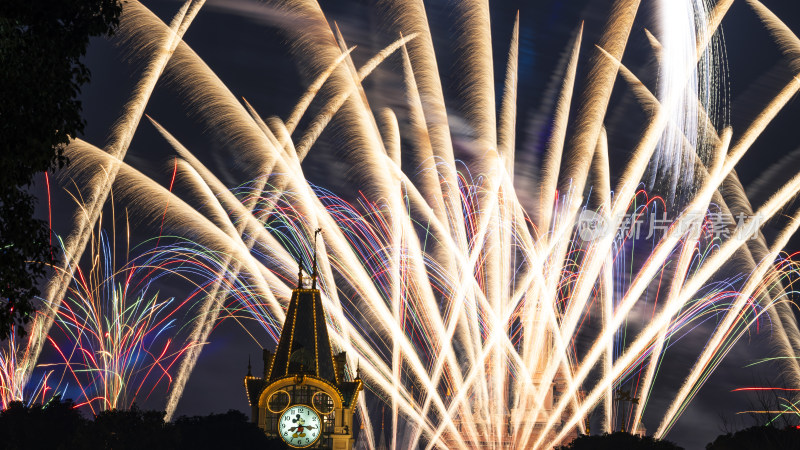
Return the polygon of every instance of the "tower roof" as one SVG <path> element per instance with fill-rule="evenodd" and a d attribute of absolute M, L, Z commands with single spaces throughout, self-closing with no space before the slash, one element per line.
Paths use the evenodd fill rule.
<path fill-rule="evenodd" d="M 308 289 L 299 286 L 293 290 L 292 295 L 278 345 L 268 375 L 268 383 L 289 375 L 303 374 L 316 376 L 329 381 L 333 384 L 338 384 L 335 362 L 329 339 L 322 302 L 319 290 L 314 288 Z"/>

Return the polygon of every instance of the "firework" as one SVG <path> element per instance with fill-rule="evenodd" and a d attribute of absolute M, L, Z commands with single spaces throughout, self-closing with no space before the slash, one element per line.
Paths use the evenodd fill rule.
<path fill-rule="evenodd" d="M 172 299 L 159 299 L 159 293 L 151 291 L 152 283 L 165 275 L 174 275 L 187 270 L 187 263 L 180 269 L 161 264 L 156 256 L 146 254 L 129 262 L 121 269 L 115 268 L 116 256 L 113 239 L 100 229 L 90 240 L 91 257 L 88 268 L 75 267 L 73 280 L 62 301 L 39 314 L 37 320 L 51 319 L 54 325 L 48 336 L 56 362 L 40 361 L 39 367 L 57 375 L 53 377 L 54 390 L 75 398 L 78 407 L 83 407 L 95 414 L 106 410 L 128 408 L 137 401 L 145 401 L 161 384 L 170 385 L 175 365 L 188 350 L 197 344 L 193 341 L 179 338 L 181 329 L 193 322 L 184 313 L 192 304 L 193 293 L 180 303 Z"/>
<path fill-rule="evenodd" d="M 4 343 L 4 348 L 0 349 L 0 410 L 8 408 L 12 402 L 22 402 L 28 405 L 39 403 L 44 405 L 57 391 L 50 384 L 50 377 L 54 372 L 46 371 L 41 374 L 37 383 L 25 383 L 22 374 L 23 369 L 18 359 L 23 354 L 20 350 L 18 341 L 12 338 Z"/>
<path fill-rule="evenodd" d="M 763 205 L 753 210 L 732 170 L 768 124 L 800 88 L 800 80 L 792 78 L 742 133 L 715 125 L 725 105 L 716 105 L 714 36 L 731 2 L 720 2 L 710 12 L 704 2 L 665 2 L 665 17 L 680 16 L 694 39 L 676 42 L 675 32 L 649 36 L 663 67 L 663 84 L 656 95 L 621 62 L 640 2 L 617 0 L 591 57 L 584 87 L 576 86 L 576 70 L 581 61 L 582 29 L 571 45 L 533 204 L 526 208 L 515 189 L 518 22 L 512 31 L 502 96 L 496 100 L 488 3 L 463 0 L 457 9 L 462 112 L 470 136 L 458 136 L 477 156 L 459 160 L 422 1 L 386 1 L 390 29 L 397 37 L 360 68 L 351 60 L 353 50 L 313 0 L 271 1 L 272 10 L 304 26 L 289 35 L 310 86 L 286 121 L 262 118 L 250 104 L 242 104 L 180 37 L 202 2 L 186 4 L 170 28 L 137 2 L 127 3 L 120 32 L 141 57 L 156 61 L 141 83 L 150 87 L 164 70 L 181 97 L 210 131 L 230 146 L 255 180 L 231 190 L 160 122 L 151 122 L 179 156 L 175 180 L 192 195 L 179 197 L 120 159 L 142 115 L 149 91 L 140 91 L 111 142 L 123 142 L 107 152 L 78 139 L 69 146 L 70 172 L 94 191 L 101 207 L 110 185 L 133 212 L 192 242 L 161 253 L 165 262 L 211 254 L 191 341 L 205 343 L 219 318 L 251 316 L 272 340 L 284 316 L 298 262 L 309 268 L 312 230 L 324 229 L 325 251 L 319 254 L 320 285 L 333 344 L 348 354 L 350 368 L 359 363 L 365 384 L 391 408 L 391 446 L 547 448 L 585 429 L 588 417 L 598 409 L 603 432 L 620 426 L 637 431 L 658 380 L 658 368 L 667 350 L 696 328 L 712 329 L 669 407 L 657 413 L 656 436 L 665 436 L 721 360 L 748 328 L 768 317 L 794 382 L 800 379 L 795 353 L 800 337 L 787 300 L 783 266 L 773 264 L 800 222 L 795 213 L 770 244 L 757 231 L 800 191 L 800 174 L 785 184 Z M 604 120 L 617 76 L 621 75 L 650 114 L 645 129 L 619 174 L 611 173 Z M 359 197 L 347 200 L 307 182 L 302 164 L 328 126 L 334 126 Z M 391 57 L 401 66 L 404 107 L 374 114 L 363 80 Z M 169 393 L 168 414 L 172 415 L 201 349 L 193 347 L 188 358 L 169 360 L 180 366 Z M 756 1 L 750 2 L 789 55 L 797 55 L 800 40 Z M 133 307 L 151 330 L 161 303 L 138 296 Z M 641 398 L 635 409 L 615 404 L 615 390 Z M 366 436 L 373 435 L 363 396 L 360 405 Z M 73 240 L 87 242 L 85 226 L 75 226 Z M 46 325 L 33 333 L 34 342 L 47 334 Z M 665 196 L 646 195 L 642 182 Z M 738 221 L 720 224 L 714 217 L 738 217 Z M 66 320 L 65 329 L 81 329 L 75 320 Z M 53 312 L 65 309 L 48 297 Z M 745 270 L 730 271 L 732 258 Z M 570 112 L 575 92 L 578 109 Z M 81 317 L 93 316 L 88 305 Z"/>

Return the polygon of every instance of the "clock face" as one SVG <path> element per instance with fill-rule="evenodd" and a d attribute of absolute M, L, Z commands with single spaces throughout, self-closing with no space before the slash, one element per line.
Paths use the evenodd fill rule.
<path fill-rule="evenodd" d="M 290 407 L 280 416 L 279 423 L 279 432 L 282 439 L 291 446 L 300 448 L 312 445 L 319 438 L 321 431 L 321 420 L 315 411 L 308 406 L 300 405 L 295 405 Z"/>

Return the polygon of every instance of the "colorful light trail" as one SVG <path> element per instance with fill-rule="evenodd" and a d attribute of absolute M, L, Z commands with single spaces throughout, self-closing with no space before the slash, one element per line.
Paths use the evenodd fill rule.
<path fill-rule="evenodd" d="M 100 409 L 124 405 L 160 379 L 174 376 L 165 405 L 171 417 L 203 347 L 221 319 L 239 319 L 247 333 L 269 346 L 282 322 L 299 261 L 310 268 L 312 230 L 324 229 L 324 251 L 319 254 L 320 280 L 333 346 L 348 353 L 348 367 L 360 366 L 365 385 L 391 409 L 391 448 L 548 448 L 585 429 L 588 418 L 598 411 L 599 430 L 638 429 L 657 387 L 665 353 L 695 333 L 704 338 L 670 404 L 657 414 L 656 436 L 666 436 L 720 362 L 744 334 L 768 322 L 792 382 L 800 384 L 800 333 L 791 310 L 794 264 L 780 253 L 800 225 L 800 213 L 781 214 L 800 191 L 800 173 L 784 184 L 758 209 L 750 204 L 734 170 L 751 145 L 800 88 L 800 78 L 790 78 L 743 131 L 715 125 L 719 111 L 713 101 L 715 33 L 732 2 L 723 0 L 713 6 L 687 0 L 671 6 L 689 30 L 649 37 L 667 80 L 655 93 L 621 62 L 641 2 L 616 0 L 597 43 L 586 44 L 582 27 L 571 44 L 542 165 L 531 205 L 523 205 L 515 185 L 519 23 L 511 31 L 502 90 L 497 90 L 488 2 L 463 0 L 456 9 L 461 57 L 454 79 L 459 89 L 460 112 L 449 111 L 424 5 L 419 1 L 385 1 L 392 40 L 359 68 L 351 57 L 356 52 L 313 0 L 278 0 L 264 7 L 305 26 L 291 31 L 291 45 L 309 85 L 286 120 L 261 117 L 250 103 L 242 103 L 181 37 L 204 2 L 187 1 L 169 27 L 137 1 L 126 2 L 120 34 L 148 67 L 106 150 L 77 139 L 69 146 L 70 175 L 94 192 L 66 242 L 67 261 L 78 261 L 109 190 L 133 215 L 172 235 L 120 273 L 128 281 L 143 267 L 168 267 L 198 286 L 181 305 L 169 305 L 148 294 L 124 295 L 128 282 L 104 281 L 100 297 L 71 265 L 54 277 L 46 300 L 57 321 L 37 321 L 21 367 L 28 380 L 45 341 L 74 344 L 77 353 L 63 357 L 88 403 Z M 232 189 L 221 180 L 220 171 L 168 132 L 168 118 L 147 118 L 178 156 L 169 187 L 162 186 L 123 159 L 154 86 L 163 72 L 202 125 L 230 150 L 251 181 Z M 625 162 L 611 165 L 605 117 L 618 75 L 634 93 L 646 113 L 645 127 Z M 348 199 L 308 182 L 305 172 L 319 140 L 333 139 L 355 195 Z M 363 83 L 381 63 L 398 66 L 400 106 L 378 110 L 371 106 L 372 93 Z M 749 2 L 791 58 L 800 58 L 800 40 L 757 1 Z M 165 331 L 175 309 L 192 309 L 186 345 L 147 340 Z M 99 312 L 101 300 L 115 312 L 125 333 L 115 334 Z M 642 399 L 635 408 L 619 408 L 614 393 L 625 390 Z M 771 219 L 782 230 L 769 243 L 758 230 Z M 368 445 L 375 445 L 363 395 L 360 403 Z M 580 64 L 589 64 L 581 85 L 576 74 Z M 456 133 L 457 116 L 469 132 Z M 459 158 L 459 147 L 469 147 L 469 157 Z"/>

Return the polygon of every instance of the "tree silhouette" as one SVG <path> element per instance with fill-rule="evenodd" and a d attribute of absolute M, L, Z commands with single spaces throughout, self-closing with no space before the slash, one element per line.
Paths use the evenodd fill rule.
<path fill-rule="evenodd" d="M 649 436 L 643 437 L 624 432 L 614 432 L 616 433 L 591 436 L 585 435 L 580 436 L 567 445 L 558 447 L 557 450 L 664 450 L 684 450 L 670 441 L 663 440 L 659 440 Z"/>
<path fill-rule="evenodd" d="M 0 125 L 0 265 L 0 339 L 7 338 L 13 329 L 24 335 L 23 324 L 29 321 L 34 310 L 32 301 L 39 293 L 36 281 L 45 274 L 46 263 L 52 260 L 48 224 L 34 217 L 35 198 L 28 190 L 36 173 L 62 167 L 67 162 L 63 154 L 64 145 L 83 131 L 85 123 L 81 116 L 81 104 L 77 97 L 83 84 L 89 81 L 89 69 L 79 60 L 84 54 L 91 36 L 110 34 L 118 23 L 121 6 L 118 0 L 2 0 L 0 4 Z"/>
<path fill-rule="evenodd" d="M 270 438 L 242 412 L 231 410 L 223 414 L 211 414 L 207 416 L 181 417 L 172 422 L 164 422 L 164 411 L 142 411 L 134 405 L 130 410 L 111 410 L 98 413 L 92 421 L 84 418 L 71 400 L 62 401 L 57 397 L 45 405 L 27 406 L 21 402 L 12 403 L 9 408 L 0 412 L 0 449 L 17 450 L 43 449 L 50 450 L 161 450 L 236 449 L 286 449 L 286 445 L 278 438 Z"/>
<path fill-rule="evenodd" d="M 766 450 L 773 450 L 796 449 L 800 448 L 800 430 L 795 427 L 788 427 L 782 429 L 770 426 L 756 426 L 735 432 L 718 436 L 713 442 L 706 445 L 706 450 L 747 450 L 751 449 Z"/>
<path fill-rule="evenodd" d="M 158 450 L 174 449 L 177 445 L 173 424 L 164 422 L 165 413 L 161 411 L 142 411 L 134 404 L 130 410 L 110 410 L 101 412 L 95 416 L 94 421 L 89 423 L 87 430 L 82 440 L 82 445 L 87 448 L 123 450 L 135 450 L 139 449 Z"/>
<path fill-rule="evenodd" d="M 11 450 L 36 449 L 63 450 L 81 448 L 80 441 L 87 421 L 75 407 L 71 400 L 63 401 L 56 397 L 45 405 L 34 405 L 29 407 L 20 402 L 12 402 L 7 409 L 0 411 L 0 448 Z"/>
<path fill-rule="evenodd" d="M 181 417 L 175 420 L 177 439 L 179 445 L 175 448 L 193 450 L 205 448 L 278 449 L 287 448 L 280 439 L 273 439 L 267 438 L 263 431 L 250 421 L 246 415 L 239 411 L 230 410 L 225 414 L 212 414 L 207 416 Z"/>

